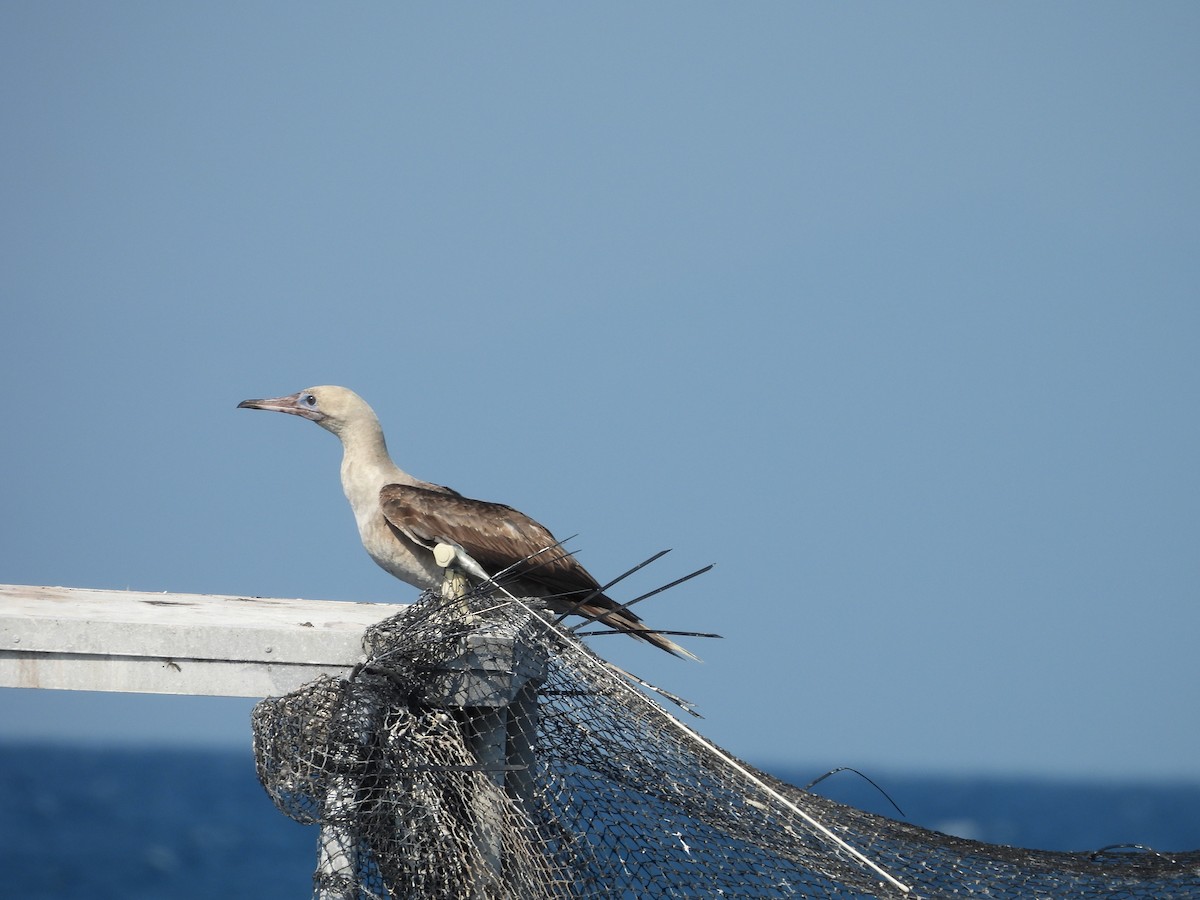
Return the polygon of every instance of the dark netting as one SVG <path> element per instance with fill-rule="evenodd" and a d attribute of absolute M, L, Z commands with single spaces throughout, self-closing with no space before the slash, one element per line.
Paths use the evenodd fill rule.
<path fill-rule="evenodd" d="M 280 810 L 300 822 L 321 824 L 315 895 L 324 898 L 592 898 L 807 897 L 1200 898 L 1200 852 L 1169 854 L 1121 851 L 1093 854 L 1032 851 L 963 840 L 864 812 L 795 788 L 752 768 L 701 738 L 618 671 L 524 603 L 474 595 L 449 602 L 429 593 L 405 612 L 370 629 L 364 637 L 366 661 L 350 680 L 321 679 L 286 697 L 265 699 L 253 712 L 258 777 Z"/>

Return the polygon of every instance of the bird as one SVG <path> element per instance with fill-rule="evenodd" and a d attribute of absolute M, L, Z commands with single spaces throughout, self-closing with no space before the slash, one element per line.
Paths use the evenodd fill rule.
<path fill-rule="evenodd" d="M 554 612 L 577 614 L 642 640 L 679 657 L 697 659 L 694 654 L 649 627 L 637 615 L 604 594 L 600 584 L 539 522 L 510 506 L 466 497 L 448 487 L 417 479 L 392 462 L 379 419 L 369 404 L 354 391 L 340 386 L 322 384 L 282 397 L 244 400 L 237 407 L 286 413 L 310 420 L 339 438 L 343 451 L 340 474 L 343 490 L 354 514 L 362 544 L 373 561 L 397 579 L 426 591 L 441 587 L 447 575 L 446 564 L 454 564 L 479 584 L 501 575 L 507 589 L 519 595 L 544 598 Z"/>

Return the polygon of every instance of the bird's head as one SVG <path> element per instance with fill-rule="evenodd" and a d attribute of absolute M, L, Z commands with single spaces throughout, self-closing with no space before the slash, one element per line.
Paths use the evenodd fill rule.
<path fill-rule="evenodd" d="M 377 422 L 375 414 L 369 405 L 356 393 L 344 387 L 328 385 L 308 388 L 295 394 L 276 398 L 243 400 L 237 407 L 274 411 L 295 415 L 308 419 L 339 436 L 350 426 L 357 423 Z"/>

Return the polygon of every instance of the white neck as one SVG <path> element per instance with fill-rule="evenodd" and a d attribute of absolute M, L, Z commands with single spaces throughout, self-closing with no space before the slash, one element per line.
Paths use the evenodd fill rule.
<path fill-rule="evenodd" d="M 396 466 L 389 456 L 382 430 L 377 420 L 372 417 L 368 420 L 363 419 L 344 429 L 338 434 L 343 446 L 343 458 L 341 466 L 341 478 L 344 492 L 354 511 L 357 518 L 377 510 L 379 490 L 387 483 L 415 484 L 417 480 Z"/>

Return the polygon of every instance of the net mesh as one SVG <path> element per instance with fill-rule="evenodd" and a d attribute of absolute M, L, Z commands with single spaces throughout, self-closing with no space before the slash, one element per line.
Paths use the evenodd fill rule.
<path fill-rule="evenodd" d="M 1172 854 L 1122 851 L 1089 854 L 1033 851 L 959 839 L 849 807 L 778 781 L 708 742 L 527 601 L 503 601 L 479 594 L 453 600 L 426 593 L 417 604 L 365 633 L 366 662 L 348 679 L 321 678 L 287 696 L 261 701 L 252 715 L 258 777 L 279 809 L 297 821 L 321 825 L 314 895 L 323 898 L 589 898 L 810 897 L 1169 898 L 1200 897 L 1200 851 Z"/>

